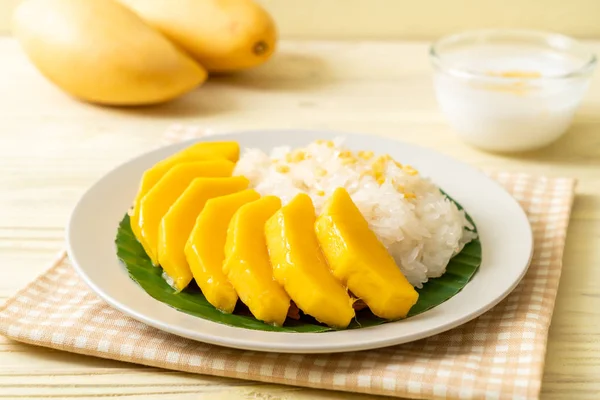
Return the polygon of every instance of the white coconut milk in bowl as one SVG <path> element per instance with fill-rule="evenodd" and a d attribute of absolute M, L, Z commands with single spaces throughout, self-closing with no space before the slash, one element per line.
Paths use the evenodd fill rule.
<path fill-rule="evenodd" d="M 504 152 L 514 152 L 538 149 L 552 143 L 567 131 L 586 91 L 596 64 L 596 56 L 574 39 L 562 35 L 532 31 L 512 30 L 486 30 L 463 33 L 442 38 L 431 46 L 430 55 L 434 68 L 434 85 L 438 103 L 453 129 L 465 141 L 484 150 Z"/>

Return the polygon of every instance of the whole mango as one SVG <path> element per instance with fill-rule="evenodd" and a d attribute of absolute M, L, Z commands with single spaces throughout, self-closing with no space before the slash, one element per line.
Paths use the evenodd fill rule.
<path fill-rule="evenodd" d="M 186 51 L 211 72 L 228 72 L 242 70 L 262 64 L 270 58 L 275 49 L 277 41 L 277 31 L 273 18 L 259 5 L 251 0 L 118 0 L 123 4 L 131 8 L 149 24 L 160 31 L 167 37 Z"/>
<path fill-rule="evenodd" d="M 32 63 L 52 82 L 73 96 L 90 102 L 111 105 L 140 105 L 164 102 L 190 91 L 206 80 L 207 73 L 201 66 L 158 32 L 146 24 L 140 17 L 123 5 L 113 0 L 26 0 L 16 9 L 13 20 L 13 31 Z"/>

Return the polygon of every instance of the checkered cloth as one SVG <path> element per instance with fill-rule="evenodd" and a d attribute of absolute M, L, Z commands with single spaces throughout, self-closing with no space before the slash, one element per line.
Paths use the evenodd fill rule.
<path fill-rule="evenodd" d="M 294 355 L 235 350 L 201 343 L 175 336 L 147 326 L 128 317 L 106 304 L 90 291 L 74 271 L 64 253 L 59 256 L 48 271 L 0 307 L 0 333 L 18 341 L 72 352 L 188 372 L 317 388 L 414 398 L 457 399 L 537 399 L 540 390 L 548 332 L 561 272 L 563 250 L 573 197 L 575 181 L 571 179 L 555 179 L 508 173 L 490 173 L 491 177 L 501 183 L 520 203 L 527 213 L 535 234 L 535 249 L 532 263 L 527 274 L 515 290 L 501 303 L 480 317 L 448 332 L 412 343 L 370 351 L 317 355 Z M 178 139 L 189 134 L 188 130 L 170 131 L 170 140 Z"/>

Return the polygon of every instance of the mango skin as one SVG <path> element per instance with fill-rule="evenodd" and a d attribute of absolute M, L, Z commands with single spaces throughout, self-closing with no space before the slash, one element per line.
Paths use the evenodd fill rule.
<path fill-rule="evenodd" d="M 185 246 L 185 255 L 194 278 L 208 302 L 223 313 L 232 313 L 238 300 L 238 296 L 235 290 L 223 272 L 223 264 L 225 257 L 224 249 L 226 241 L 228 227 L 232 217 L 239 208 L 245 204 L 260 199 L 259 193 L 251 189 L 213 198 L 207 201 L 202 211 L 196 220 L 194 227 Z"/>
<path fill-rule="evenodd" d="M 113 0 L 25 0 L 16 10 L 13 16 L 13 32 L 31 61 L 45 77 L 66 92 L 79 99 L 98 104 L 122 106 L 155 104 L 173 99 L 192 90 L 206 80 L 207 74 L 205 69 L 164 37 L 148 25 L 132 11 Z"/>
<path fill-rule="evenodd" d="M 402 273 L 392 257 L 369 227 L 367 222 L 345 189 L 339 187 L 326 202 L 321 214 L 316 220 L 315 229 L 318 240 L 332 272 L 354 295 L 363 300 L 374 314 L 381 318 L 393 320 L 406 317 L 410 309 L 418 301 L 418 294 Z"/>
<path fill-rule="evenodd" d="M 123 4 L 129 7 L 139 15 L 148 23 L 191 55 L 210 72 L 229 72 L 247 69 L 264 63 L 271 57 L 276 47 L 278 35 L 273 18 L 258 4 L 251 0 L 177 0 L 175 5 L 172 0 L 118 0 Z"/>
<path fill-rule="evenodd" d="M 290 298 L 280 284 L 273 279 L 273 273 L 268 254 L 264 232 L 264 226 L 266 222 L 281 206 L 281 200 L 274 196 L 266 196 L 244 205 L 238 209 L 232 218 L 228 228 L 225 248 L 225 260 L 223 264 L 223 271 L 238 294 L 239 298 L 249 309 L 256 319 L 278 326 L 282 326 L 287 316 L 290 304 Z"/>
<path fill-rule="evenodd" d="M 214 159 L 225 159 L 235 163 L 239 158 L 240 149 L 238 142 L 201 142 L 193 144 L 167 158 L 160 161 L 144 172 L 131 210 L 129 213 L 130 217 L 132 231 L 137 238 L 141 237 L 141 233 L 139 221 L 141 200 L 156 183 L 172 168 L 176 165 L 186 162 L 204 161 Z"/>
<path fill-rule="evenodd" d="M 173 280 L 176 289 L 181 291 L 189 284 L 193 276 L 185 256 L 185 246 L 194 225 L 206 202 L 211 198 L 233 193 L 246 189 L 249 183 L 247 178 L 240 176 L 235 177 L 213 178 L 195 178 L 169 209 L 162 219 L 160 224 L 158 236 L 158 261 L 162 268 Z"/>
<path fill-rule="evenodd" d="M 311 199 L 307 194 L 298 194 L 289 203 L 274 214 L 265 225 L 265 236 L 275 279 L 280 283 L 297 306 L 305 313 L 312 316 L 319 321 L 335 328 L 346 328 L 354 317 L 355 313 L 352 306 L 353 302 L 344 287 L 332 274 L 320 249 L 314 229 L 315 218 L 315 209 Z"/>
<path fill-rule="evenodd" d="M 140 228 L 133 231 L 141 234 L 136 237 L 143 247 L 154 265 L 158 265 L 158 245 L 159 229 L 162 219 L 169 209 L 194 179 L 201 177 L 227 177 L 232 175 L 235 164 L 227 160 L 215 160 L 211 161 L 188 163 L 183 163 L 175 166 L 164 175 L 141 200 L 138 223 Z"/>

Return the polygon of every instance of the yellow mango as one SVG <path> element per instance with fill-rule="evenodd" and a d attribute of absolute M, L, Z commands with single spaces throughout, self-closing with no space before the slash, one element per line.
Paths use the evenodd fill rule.
<path fill-rule="evenodd" d="M 337 188 L 325 204 L 322 213 L 316 220 L 315 229 L 319 243 L 334 275 L 355 295 L 364 301 L 374 314 L 385 319 L 398 319 L 406 317 L 409 310 L 418 301 L 418 294 L 402 273 L 392 257 L 370 228 L 367 222 L 345 189 Z"/>
<path fill-rule="evenodd" d="M 218 309 L 226 313 L 232 313 L 238 299 L 237 293 L 223 272 L 223 262 L 225 258 L 224 248 L 226 243 L 227 231 L 230 221 L 235 212 L 243 205 L 259 199 L 260 195 L 256 191 L 250 189 L 208 200 L 196 221 L 185 247 L 185 254 L 194 279 L 202 291 L 208 302 Z"/>
<path fill-rule="evenodd" d="M 141 16 L 145 21 L 183 49 L 211 72 L 234 71 L 250 68 L 263 63 L 270 58 L 276 48 L 277 32 L 273 19 L 260 5 L 251 0 L 178 0 L 174 3 L 170 0 L 118 0 Z"/>
<path fill-rule="evenodd" d="M 315 211 L 311 198 L 306 194 L 298 194 L 289 203 L 274 214 L 265 224 L 265 235 L 274 277 L 281 284 L 300 310 L 321 322 L 336 328 L 346 328 L 355 315 L 351 299 L 346 290 L 342 285 L 332 274 L 320 249 L 314 229 L 315 218 Z"/>
<path fill-rule="evenodd" d="M 239 158 L 240 151 L 238 142 L 228 141 L 230 142 L 201 142 L 193 144 L 165 159 L 157 163 L 143 174 L 130 214 L 131 229 L 137 238 L 141 236 L 139 221 L 139 210 L 141 200 L 152 187 L 174 166 L 181 163 L 207 160 L 214 159 L 226 159 L 235 163 Z"/>
<path fill-rule="evenodd" d="M 281 206 L 281 200 L 274 196 L 265 196 L 253 202 L 244 205 L 239 208 L 231 219 L 228 229 L 225 247 L 225 260 L 223 264 L 223 271 L 238 294 L 240 300 L 247 305 L 251 313 L 259 320 L 278 326 L 283 325 L 287 315 L 290 304 L 290 299 L 282 286 L 273 279 L 273 273 L 268 254 L 264 232 L 265 223 Z"/>
<path fill-rule="evenodd" d="M 201 161 L 215 159 L 226 159 L 235 163 L 238 161 L 240 152 L 239 143 L 232 141 L 225 142 L 201 142 L 195 143 L 159 162 L 145 172 L 142 178 L 138 195 L 141 197 L 146 194 L 163 175 L 173 166 L 182 162 L 188 162 Z"/>
<path fill-rule="evenodd" d="M 126 7 L 112 0 L 25 0 L 15 11 L 13 19 L 13 32 L 30 60 L 46 78 L 65 91 L 75 97 L 94 103 L 113 105 L 138 105 L 158 103 L 170 100 L 192 90 L 206 80 L 207 73 L 202 66 Z"/>
<path fill-rule="evenodd" d="M 195 178 L 169 209 L 162 219 L 160 224 L 158 238 L 158 259 L 159 263 L 168 276 L 172 278 L 176 289 L 182 290 L 188 285 L 192 278 L 192 273 L 186 259 L 185 252 L 185 246 L 196 221 L 206 202 L 212 198 L 237 192 L 247 188 L 249 182 L 247 178 L 240 176 L 223 178 Z"/>
<path fill-rule="evenodd" d="M 158 265 L 158 238 L 160 222 L 172 205 L 195 178 L 204 177 L 227 177 L 232 175 L 235 164 L 227 160 L 214 160 L 201 162 L 185 163 L 174 166 L 156 183 L 140 201 L 139 215 L 138 222 L 139 226 L 137 238 L 143 246 L 154 265 Z"/>

